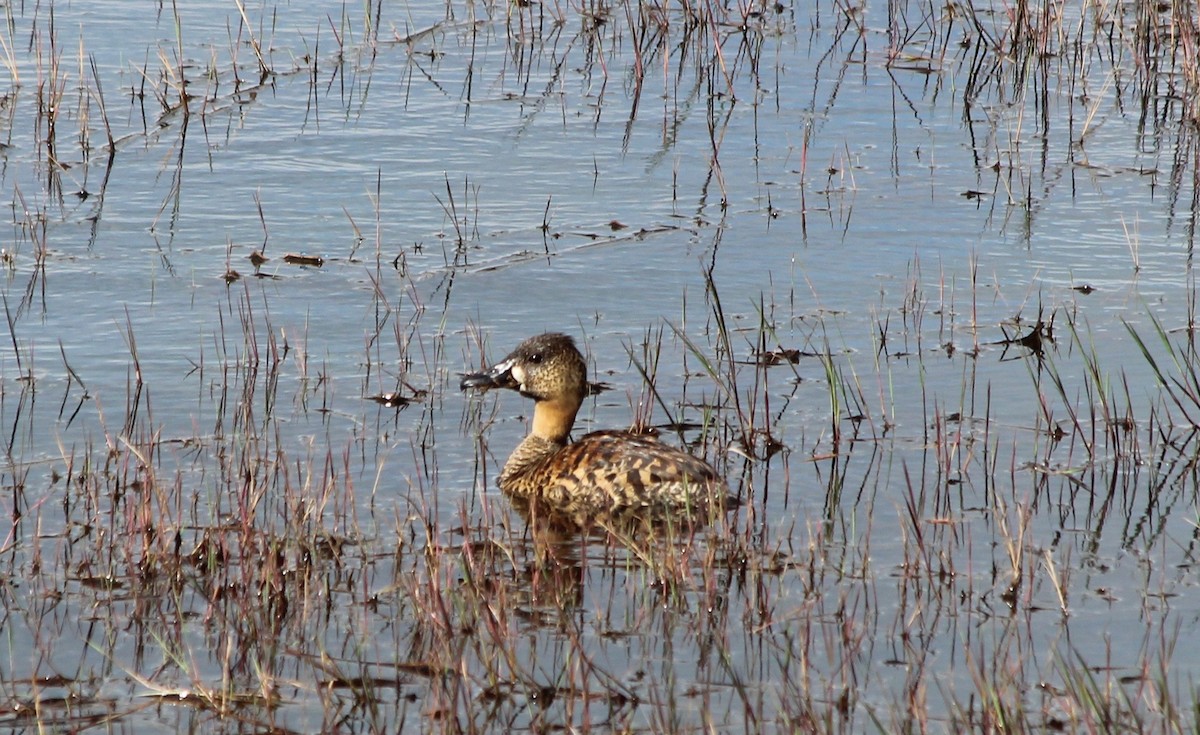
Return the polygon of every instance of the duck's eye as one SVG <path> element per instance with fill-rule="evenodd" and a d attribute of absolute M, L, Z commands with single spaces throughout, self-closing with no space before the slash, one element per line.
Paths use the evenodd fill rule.
<path fill-rule="evenodd" d="M 533 364 L 540 364 L 543 360 L 543 353 L 534 353 L 528 357 L 529 362 Z"/>

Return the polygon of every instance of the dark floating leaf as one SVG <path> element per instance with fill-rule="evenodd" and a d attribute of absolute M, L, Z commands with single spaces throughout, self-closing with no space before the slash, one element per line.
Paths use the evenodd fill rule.
<path fill-rule="evenodd" d="M 256 268 L 261 266 L 269 260 L 260 250 L 255 250 L 247 257 Z"/>
<path fill-rule="evenodd" d="M 960 195 L 968 199 L 981 199 L 988 194 L 986 192 L 975 190 L 966 190 Z"/>
<path fill-rule="evenodd" d="M 223 280 L 228 284 L 232 284 L 241 278 L 240 273 L 233 269 L 228 269 L 222 276 Z"/>
<path fill-rule="evenodd" d="M 56 687 L 69 686 L 78 683 L 78 679 L 56 674 L 57 675 L 50 675 L 27 678 L 8 679 L 9 683 L 15 683 L 29 685 L 36 685 L 44 687 Z"/>
<path fill-rule="evenodd" d="M 365 399 L 373 401 L 387 407 L 401 409 L 415 402 L 423 401 L 428 396 L 428 391 L 417 388 L 406 382 L 402 382 L 402 387 L 408 389 L 410 393 L 406 396 L 399 391 L 388 392 L 376 395 L 364 396 Z"/>
<path fill-rule="evenodd" d="M 346 537 L 323 533 L 311 539 L 311 543 L 303 542 L 301 544 L 305 551 L 323 559 L 338 559 L 342 557 L 344 548 L 348 546 L 357 546 L 357 542 L 352 539 Z"/>
<path fill-rule="evenodd" d="M 319 256 L 315 256 L 289 253 L 283 256 L 284 262 L 293 265 L 317 267 L 318 268 L 322 267 L 324 263 L 324 259 Z"/>
<path fill-rule="evenodd" d="M 1048 323 L 1039 318 L 1029 332 L 1022 336 L 1011 337 L 1005 330 L 1005 338 L 996 343 L 1007 346 L 1016 345 L 1027 348 L 1037 356 L 1043 356 L 1046 344 L 1054 344 L 1053 327 L 1052 322 Z"/>
<path fill-rule="evenodd" d="M 588 387 L 589 391 L 589 395 L 596 395 L 614 389 L 611 384 L 603 382 L 589 382 Z"/>
<path fill-rule="evenodd" d="M 627 226 L 614 218 L 608 225 L 612 231 L 618 231 L 627 228 Z"/>
<path fill-rule="evenodd" d="M 78 578 L 79 583 L 85 587 L 106 590 L 123 588 L 125 585 L 122 581 L 110 576 L 86 576 Z"/>
<path fill-rule="evenodd" d="M 1113 427 L 1118 428 L 1126 433 L 1131 432 L 1136 429 L 1136 425 L 1132 418 L 1126 417 L 1122 417 L 1121 418 L 1110 420 L 1108 424 Z"/>
<path fill-rule="evenodd" d="M 773 437 L 769 436 L 765 439 L 764 450 L 764 458 L 770 458 L 782 450 L 786 449 L 786 445 Z"/>
<path fill-rule="evenodd" d="M 452 676 L 456 673 L 454 670 L 441 667 L 431 663 L 419 662 L 398 662 L 394 664 L 395 668 L 400 671 L 430 678 Z"/>
<path fill-rule="evenodd" d="M 772 366 L 784 364 L 797 364 L 805 353 L 797 349 L 780 348 L 779 349 L 763 352 L 757 352 L 755 355 L 755 364 L 766 366 Z"/>
<path fill-rule="evenodd" d="M 322 680 L 318 682 L 322 688 L 333 689 L 347 689 L 360 690 L 368 688 L 374 689 L 397 688 L 410 682 L 404 679 L 392 677 L 366 677 L 356 676 L 347 678 L 341 677 Z"/>
<path fill-rule="evenodd" d="M 402 408 L 408 406 L 413 400 L 403 396 L 397 392 L 391 392 L 377 395 L 367 396 L 367 399 L 375 402 L 390 408 Z"/>
<path fill-rule="evenodd" d="M 619 430 L 614 433 L 623 433 L 632 436 L 642 437 L 656 439 L 661 435 L 658 427 L 652 426 L 635 419 L 636 423 L 625 430 Z"/>
<path fill-rule="evenodd" d="M 1084 284 L 1077 286 L 1072 289 L 1085 295 L 1089 294 L 1097 290 L 1092 286 L 1088 284 Z"/>

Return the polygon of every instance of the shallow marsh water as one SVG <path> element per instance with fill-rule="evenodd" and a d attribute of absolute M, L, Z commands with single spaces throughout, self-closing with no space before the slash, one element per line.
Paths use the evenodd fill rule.
<path fill-rule="evenodd" d="M 1195 664 L 1176 650 L 1195 633 L 1196 397 L 1191 346 L 1195 170 L 1185 100 L 1138 76 L 1134 41 L 1122 36 L 1078 70 L 1070 62 L 1086 35 L 1064 36 L 1030 68 L 983 49 L 982 27 L 1003 36 L 1005 13 L 973 5 L 978 27 L 917 23 L 896 42 L 883 8 L 755 6 L 378 5 L 311 12 L 288 4 L 223 9 L 167 8 L 130 20 L 127 3 L 79 2 L 10 9 L 3 188 L 13 205 L 3 293 L 12 338 L 0 345 L 0 418 L 6 442 L 0 580 L 5 632 L 0 684 L 5 729 L 375 731 L 551 729 L 704 730 L 1051 728 L 1193 728 Z M 582 428 L 691 422 L 681 440 L 725 471 L 743 506 L 708 528 L 569 533 L 527 526 L 493 486 L 500 464 L 525 431 L 529 407 L 517 395 L 462 396 L 456 378 L 543 329 L 575 333 L 608 390 L 584 408 Z M 285 253 L 322 257 L 322 267 L 287 264 Z M 1020 345 L 1040 317 L 1053 326 Z M 403 409 L 369 400 L 398 393 Z"/>

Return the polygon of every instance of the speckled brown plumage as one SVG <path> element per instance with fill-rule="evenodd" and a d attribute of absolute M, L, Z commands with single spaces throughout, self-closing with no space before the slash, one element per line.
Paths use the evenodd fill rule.
<path fill-rule="evenodd" d="M 531 432 L 512 453 L 498 480 L 502 491 L 521 498 L 536 499 L 570 511 L 618 511 L 639 507 L 702 509 L 723 501 L 727 490 L 725 482 L 707 462 L 652 438 L 620 431 L 596 431 L 572 443 L 568 436 L 588 389 L 586 364 L 570 336 L 550 332 L 523 341 L 513 352 L 489 370 L 464 377 L 461 388 L 511 388 L 536 401 Z"/>

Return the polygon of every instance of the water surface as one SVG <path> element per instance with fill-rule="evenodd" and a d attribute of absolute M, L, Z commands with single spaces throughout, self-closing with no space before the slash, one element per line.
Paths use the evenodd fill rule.
<path fill-rule="evenodd" d="M 596 727 L 647 730 L 982 728 L 1003 714 L 1032 727 L 1190 726 L 1192 665 L 1173 653 L 1193 630 L 1195 504 L 1191 322 L 1195 179 L 1185 107 L 1139 78 L 1131 45 L 1109 51 L 1068 36 L 1031 69 L 993 52 L 968 26 L 924 25 L 898 39 L 881 8 L 595 6 L 450 4 L 316 10 L 284 4 L 238 9 L 149 8 L 132 20 L 127 4 L 97 1 L 12 10 L 2 186 L 12 204 L 3 293 L 12 337 L 0 346 L 4 505 L 5 727 L 331 731 Z M 457 378 L 544 329 L 575 334 L 607 391 L 585 406 L 579 430 L 684 421 L 706 427 L 663 436 L 713 460 L 744 504 L 724 522 L 685 534 L 555 534 L 530 529 L 493 485 L 503 460 L 524 434 L 530 408 L 518 395 L 463 396 Z M 1122 703 L 1102 712 L 1086 704 L 1119 689 Z M 973 8 L 989 29 L 1004 29 L 1004 16 Z M 1044 320 L 1043 342 L 1013 343 Z M 288 264 L 285 254 L 320 257 L 322 266 Z M 1071 66 L 1078 47 L 1095 52 L 1084 69 Z M 638 367 L 656 363 L 654 397 Z M 402 410 L 369 398 L 400 394 Z M 767 368 L 763 352 L 795 357 Z"/>

